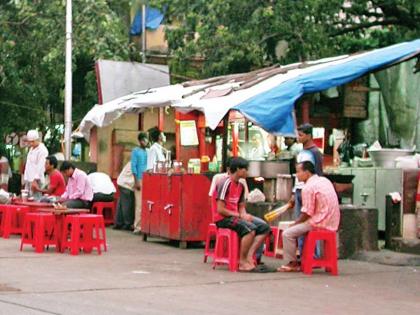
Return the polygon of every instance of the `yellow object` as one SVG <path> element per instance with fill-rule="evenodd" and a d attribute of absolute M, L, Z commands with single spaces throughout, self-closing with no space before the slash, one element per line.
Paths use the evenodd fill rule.
<path fill-rule="evenodd" d="M 279 208 L 275 209 L 272 211 L 264 215 L 264 219 L 268 222 L 270 222 L 274 220 L 289 209 L 291 208 L 289 203 L 287 203 L 287 204 Z"/>
<path fill-rule="evenodd" d="M 204 156 L 201 156 L 201 162 L 203 163 L 210 162 L 210 157 L 206 155 L 202 155 Z"/>

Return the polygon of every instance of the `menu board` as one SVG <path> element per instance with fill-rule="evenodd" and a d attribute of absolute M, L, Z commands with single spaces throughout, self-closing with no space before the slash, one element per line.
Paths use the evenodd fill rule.
<path fill-rule="evenodd" d="M 196 146 L 199 144 L 198 139 L 197 133 L 196 124 L 195 120 L 186 120 L 184 121 L 180 121 L 180 129 L 181 145 L 184 146 Z"/>

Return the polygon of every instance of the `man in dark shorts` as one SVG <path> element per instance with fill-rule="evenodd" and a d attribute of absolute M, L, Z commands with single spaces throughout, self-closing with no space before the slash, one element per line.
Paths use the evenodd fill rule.
<path fill-rule="evenodd" d="M 240 252 L 239 271 L 256 271 L 256 266 L 253 257 L 256 251 L 262 244 L 270 231 L 269 225 L 263 220 L 247 213 L 245 207 L 245 200 L 244 195 L 245 187 L 239 180 L 242 178 L 246 178 L 247 174 L 248 162 L 244 159 L 240 157 L 236 157 L 231 160 L 230 167 L 230 172 L 229 176 L 220 180 L 217 186 L 217 213 L 215 219 L 217 227 L 222 228 L 227 228 L 235 231 L 241 239 L 240 246 Z"/>

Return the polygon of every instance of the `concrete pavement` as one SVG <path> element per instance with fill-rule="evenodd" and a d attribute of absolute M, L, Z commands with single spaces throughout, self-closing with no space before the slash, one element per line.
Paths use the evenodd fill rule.
<path fill-rule="evenodd" d="M 95 253 L 72 256 L 51 251 L 36 255 L 28 245 L 23 252 L 19 252 L 19 238 L 0 239 L 0 314 L 216 314 L 369 314 L 417 314 L 420 310 L 420 268 L 389 266 L 366 262 L 339 260 L 339 277 L 334 277 L 317 270 L 313 276 L 306 276 L 300 273 L 286 274 L 282 273 L 260 274 L 231 273 L 221 266 L 215 272 L 209 264 L 202 264 L 202 248 L 182 250 L 160 240 L 142 241 L 140 237 L 124 232 L 107 229 L 109 251 L 99 256 Z M 279 266 L 282 261 L 266 258 L 265 262 L 272 266 Z"/>

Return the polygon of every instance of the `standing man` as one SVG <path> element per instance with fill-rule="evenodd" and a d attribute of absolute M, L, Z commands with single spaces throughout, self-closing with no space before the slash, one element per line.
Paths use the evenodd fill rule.
<path fill-rule="evenodd" d="M 90 185 L 87 175 L 84 171 L 77 169 L 72 163 L 68 161 L 64 161 L 61 166 L 60 169 L 68 179 L 68 182 L 64 194 L 61 196 L 64 201 L 64 204 L 69 208 L 81 208 L 90 209 L 93 196 L 93 191 Z"/>
<path fill-rule="evenodd" d="M 284 258 L 287 264 L 280 267 L 278 270 L 284 272 L 299 271 L 299 266 L 296 255 L 296 239 L 303 236 L 307 233 L 315 228 L 325 229 L 336 232 L 338 228 L 340 220 L 340 213 L 337 195 L 331 182 L 326 178 L 317 175 L 314 164 L 308 161 L 297 164 L 297 176 L 299 180 L 305 183 L 302 192 L 302 208 L 301 213 L 295 222 L 283 232 L 283 242 Z"/>
<path fill-rule="evenodd" d="M 167 151 L 163 148 L 163 144 L 166 140 L 164 133 L 159 130 L 158 127 L 154 127 L 150 129 L 149 130 L 149 137 L 152 143 L 152 144 L 149 150 L 147 160 L 147 170 L 153 170 L 153 168 L 156 162 L 161 161 L 165 161 L 165 157 L 164 152 Z"/>
<path fill-rule="evenodd" d="M 303 150 L 299 152 L 296 158 L 297 163 L 301 163 L 306 161 L 310 161 L 314 165 L 315 169 L 315 173 L 319 176 L 323 176 L 323 158 L 322 154 L 317 147 L 313 141 L 312 134 L 313 130 L 313 126 L 310 124 L 303 124 L 298 127 L 298 142 L 303 144 Z M 299 217 L 301 213 L 302 201 L 301 193 L 305 183 L 296 178 L 295 181 L 295 185 L 293 190 L 294 194 L 289 202 L 294 206 L 294 213 L 295 219 Z M 304 237 L 298 239 L 299 250 L 302 254 L 304 239 Z M 319 245 L 317 245 L 317 253 L 319 256 L 320 250 Z"/>
<path fill-rule="evenodd" d="M 148 154 L 151 154 L 147 151 L 148 139 L 147 134 L 141 131 L 138 135 L 139 146 L 133 149 L 131 156 L 131 171 L 134 177 L 135 187 L 134 196 L 135 194 L 135 205 L 134 234 L 139 234 L 141 230 L 141 219 L 142 197 L 142 182 L 143 174 L 146 170 L 148 165 Z"/>
<path fill-rule="evenodd" d="M 241 178 L 245 179 L 247 174 L 248 161 L 240 157 L 236 157 L 231 160 L 230 165 L 230 172 L 228 177 L 221 178 L 217 186 L 217 213 L 215 216 L 215 223 L 218 228 L 227 228 L 235 231 L 241 239 L 240 246 L 240 253 L 239 270 L 247 272 L 266 272 L 261 269 L 257 269 L 253 258 L 256 251 L 262 244 L 270 231 L 269 225 L 264 221 L 247 213 L 245 207 L 245 188 L 243 184 L 240 180 Z"/>
<path fill-rule="evenodd" d="M 128 162 L 124 167 L 117 179 L 117 184 L 119 189 L 120 195 L 117 205 L 117 209 L 116 213 L 115 222 L 113 229 L 120 230 L 133 230 L 134 217 L 135 201 L 134 190 L 136 181 L 131 170 L 131 162 Z"/>
<path fill-rule="evenodd" d="M 29 191 L 29 194 L 32 195 L 37 194 L 40 198 L 40 193 L 32 189 L 32 185 L 36 186 L 40 186 L 44 185 L 45 181 L 44 175 L 45 169 L 45 162 L 48 155 L 48 151 L 44 144 L 40 141 L 39 134 L 37 130 L 29 130 L 26 137 L 30 148 L 27 156 L 24 174 L 24 188 Z"/>
<path fill-rule="evenodd" d="M 45 170 L 48 176 L 48 184 L 47 188 L 43 189 L 34 181 L 33 190 L 39 192 L 43 194 L 47 194 L 51 196 L 61 196 L 65 192 L 66 186 L 64 178 L 62 174 L 56 169 L 58 162 L 54 155 L 51 155 L 46 158 L 45 166 Z"/>

